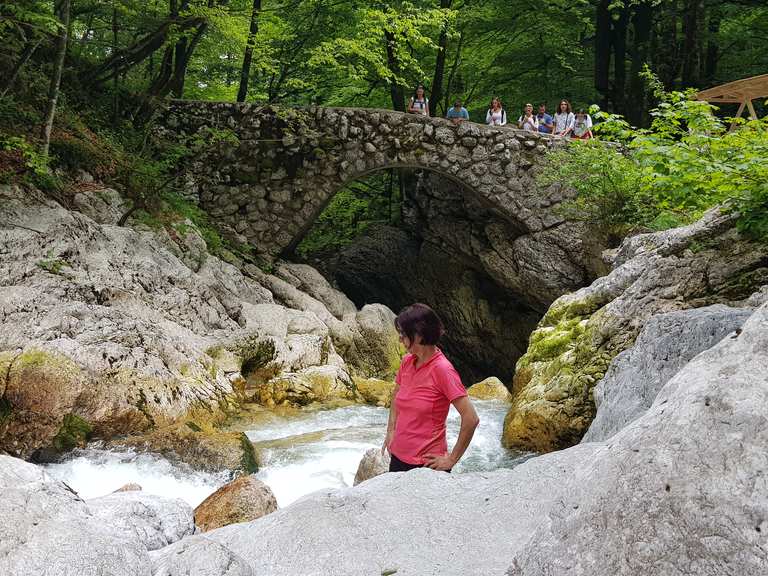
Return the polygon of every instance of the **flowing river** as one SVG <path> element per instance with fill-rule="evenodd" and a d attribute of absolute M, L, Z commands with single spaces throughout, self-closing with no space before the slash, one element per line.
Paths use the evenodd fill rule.
<path fill-rule="evenodd" d="M 359 463 L 367 448 L 382 446 L 389 409 L 362 405 L 352 405 L 334 408 L 295 410 L 284 414 L 259 410 L 252 423 L 245 419 L 239 423 L 237 429 L 244 430 L 255 446 L 261 466 L 258 476 L 272 489 L 280 506 L 284 507 L 305 495 L 321 489 L 351 486 Z M 204 473 L 157 455 L 104 450 L 94 447 L 75 451 L 64 461 L 46 466 L 47 472 L 66 483 L 86 499 L 107 494 L 130 482 L 140 484 L 147 493 L 182 498 L 194 506 L 230 479 L 227 472 L 216 474 Z M 453 472 L 482 471 L 514 466 L 528 457 L 523 454 L 506 450 L 500 444 L 503 420 L 509 406 L 506 402 L 491 400 L 473 400 L 481 421 L 469 449 Z M 448 421 L 448 442 L 450 447 L 457 437 L 460 423 L 458 414 L 452 407 Z"/>

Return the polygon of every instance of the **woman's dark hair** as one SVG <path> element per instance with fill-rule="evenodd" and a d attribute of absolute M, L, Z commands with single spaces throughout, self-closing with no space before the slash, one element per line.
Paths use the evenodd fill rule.
<path fill-rule="evenodd" d="M 417 334 L 421 337 L 422 344 L 427 345 L 436 345 L 445 331 L 442 322 L 436 313 L 426 304 L 416 303 L 405 308 L 399 313 L 394 322 L 396 329 L 409 338 L 409 340 L 414 341 Z"/>
<path fill-rule="evenodd" d="M 416 87 L 413 94 L 413 99 L 416 100 L 418 96 L 418 89 L 422 89 L 424 93 L 424 98 L 426 98 L 426 90 L 424 86 L 425 85 L 420 84 L 416 86 Z"/>
<path fill-rule="evenodd" d="M 565 102 L 566 104 L 566 113 L 572 113 L 572 109 L 571 105 L 569 101 L 565 99 L 562 99 L 558 104 L 557 110 L 557 114 L 562 113 L 562 103 Z"/>

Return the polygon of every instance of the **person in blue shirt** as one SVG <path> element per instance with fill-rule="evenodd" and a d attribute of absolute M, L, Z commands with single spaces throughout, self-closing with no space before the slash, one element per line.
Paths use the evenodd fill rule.
<path fill-rule="evenodd" d="M 469 119 L 469 115 L 467 110 L 462 105 L 462 101 L 457 99 L 454 103 L 453 107 L 447 111 L 446 118 L 451 120 L 455 124 L 459 124 Z"/>
<path fill-rule="evenodd" d="M 553 117 L 546 112 L 546 105 L 543 103 L 539 105 L 537 117 L 538 121 L 538 131 L 541 133 L 551 134 L 553 130 L 554 126 Z"/>

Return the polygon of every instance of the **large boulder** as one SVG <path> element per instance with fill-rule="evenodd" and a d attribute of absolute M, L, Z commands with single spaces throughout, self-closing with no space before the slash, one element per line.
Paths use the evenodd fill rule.
<path fill-rule="evenodd" d="M 147 550 L 156 550 L 164 547 L 194 533 L 194 517 L 191 507 L 184 500 L 165 498 L 136 491 L 116 493 L 86 501 L 87 506 L 93 517 L 94 524 L 107 523 L 113 528 L 130 534 L 134 534 Z"/>
<path fill-rule="evenodd" d="M 184 565 L 193 569 L 207 562 L 206 555 L 211 541 L 225 547 L 232 557 L 245 559 L 255 573 L 276 576 L 318 575 L 357 576 L 362 574 L 447 575 L 478 574 L 502 574 L 512 555 L 541 521 L 541 514 L 554 504 L 577 461 L 587 459 L 596 451 L 592 445 L 577 447 L 555 466 L 546 458 L 534 459 L 515 469 L 485 474 L 448 474 L 427 469 L 377 476 L 352 488 L 320 491 L 253 522 L 233 525 L 207 532 L 204 538 L 185 539 L 153 554 L 153 575 L 176 574 L 177 553 L 182 552 Z M 472 534 L 471 543 L 465 541 Z"/>
<path fill-rule="evenodd" d="M 612 359 L 633 344 L 641 328 L 652 315 L 720 303 L 743 307 L 751 294 L 768 281 L 765 245 L 741 236 L 734 226 L 734 216 L 714 209 L 696 223 L 686 227 L 633 237 L 625 241 L 614 260 L 615 270 L 586 287 L 561 297 L 554 302 L 531 336 L 527 353 L 518 361 L 513 383 L 513 402 L 504 424 L 503 443 L 510 448 L 538 451 L 549 451 L 578 443 L 594 418 L 595 408 L 592 392 L 596 383 L 602 379 Z"/>
<path fill-rule="evenodd" d="M 209 472 L 227 471 L 236 472 L 253 473 L 258 471 L 258 464 L 253 445 L 244 432 L 222 431 L 209 426 L 198 426 L 191 420 L 156 429 L 143 434 L 117 438 L 109 441 L 107 447 L 119 450 L 131 449 L 160 454 L 169 459 L 181 461 L 198 470 Z"/>
<path fill-rule="evenodd" d="M 85 502 L 64 484 L 55 480 L 40 467 L 9 456 L 0 455 L 0 518 L 0 573 L 9 576 L 27 576 L 31 574 L 49 574 L 59 576 L 80 576 L 84 574 L 108 574 L 116 576 L 146 575 L 150 573 L 149 547 L 159 548 L 191 534 L 193 529 L 191 508 L 181 501 L 125 493 Z"/>
<path fill-rule="evenodd" d="M 264 383 L 283 374 L 296 374 L 319 366 L 367 377 L 390 374 L 398 359 L 392 312 L 383 307 L 360 311 L 310 267 L 283 263 L 272 275 L 219 250 L 234 265 L 208 252 L 200 231 L 187 219 L 154 221 L 150 218 L 129 220 L 128 226 L 118 226 L 116 216 L 125 212 L 119 195 L 113 191 L 79 192 L 75 204 L 82 212 L 68 210 L 36 190 L 0 185 L 0 334 L 0 449 L 21 457 L 47 459 L 94 438 L 131 437 L 189 422 L 205 430 L 216 426 L 248 399 L 249 382 Z M 349 376 L 338 376 L 337 383 L 348 384 Z"/>
<path fill-rule="evenodd" d="M 219 543 L 211 541 L 202 535 L 184 539 L 174 551 L 173 555 L 168 556 L 166 550 L 152 552 L 153 561 L 152 576 L 256 576 L 247 561 Z"/>
<path fill-rule="evenodd" d="M 768 479 L 764 473 L 768 466 L 768 427 L 764 424 L 768 402 L 768 305 L 764 305 L 748 319 L 740 333 L 725 337 L 719 344 L 695 357 L 663 386 L 649 410 L 602 445 L 601 455 L 581 464 L 568 482 L 568 488 L 513 559 L 509 576 L 537 576 L 543 574 L 606 575 L 633 574 L 758 576 L 765 573 L 768 560 L 766 533 L 768 526 Z"/>
<path fill-rule="evenodd" d="M 659 391 L 677 372 L 699 353 L 712 347 L 728 335 L 739 329 L 752 312 L 748 309 L 737 309 L 719 305 L 708 307 L 667 313 L 654 316 L 645 324 L 633 347 L 619 354 L 611 363 L 604 378 L 596 385 L 594 392 L 597 414 L 582 442 L 606 440 L 642 414 L 650 407 Z"/>
<path fill-rule="evenodd" d="M 267 485 L 252 475 L 240 477 L 225 485 L 209 496 L 195 509 L 194 516 L 195 524 L 204 532 L 235 523 L 251 521 L 271 513 L 277 510 L 277 502 L 274 495 Z"/>

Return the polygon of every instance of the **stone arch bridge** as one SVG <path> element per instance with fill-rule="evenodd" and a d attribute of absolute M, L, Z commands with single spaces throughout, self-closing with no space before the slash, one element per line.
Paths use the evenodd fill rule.
<path fill-rule="evenodd" d="M 521 234 L 542 231 L 564 221 L 550 208 L 561 200 L 559 190 L 540 191 L 536 188 L 530 170 L 557 140 L 507 127 L 490 127 L 469 122 L 455 125 L 446 120 L 375 109 L 325 108 L 273 108 L 247 104 L 183 101 L 173 101 L 161 119 L 158 131 L 167 135 L 197 135 L 214 140 L 223 133 L 234 134 L 236 139 L 220 138 L 190 163 L 186 171 L 189 195 L 204 208 L 223 231 L 241 243 L 250 243 L 260 256 L 270 259 L 295 247 L 336 192 L 349 183 L 375 171 L 393 168 L 425 169 L 456 182 L 486 208 L 510 221 Z"/>

